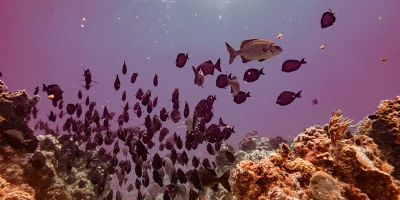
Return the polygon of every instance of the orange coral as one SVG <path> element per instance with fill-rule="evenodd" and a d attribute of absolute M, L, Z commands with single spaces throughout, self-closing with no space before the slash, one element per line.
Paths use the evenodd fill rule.
<path fill-rule="evenodd" d="M 343 117 L 341 110 L 335 110 L 332 115 L 329 124 L 323 127 L 319 126 L 310 127 L 297 136 L 293 144 L 294 150 L 290 150 L 286 144 L 281 145 L 280 149 L 266 158 L 258 162 L 248 161 L 243 161 L 237 165 L 237 169 L 232 176 L 234 194 L 241 199 L 288 199 L 292 198 L 305 199 L 311 199 L 316 198 L 312 193 L 309 185 L 311 177 L 318 171 L 323 171 L 331 178 L 336 186 L 328 185 L 324 188 L 337 187 L 336 199 L 400 199 L 400 189 L 389 173 L 393 170 L 392 166 L 383 159 L 382 151 L 372 138 L 368 136 L 373 130 L 377 130 L 377 124 L 370 119 L 376 117 L 370 117 L 359 123 L 358 134 L 354 135 L 347 129 L 352 121 Z M 400 123 L 400 101 L 397 101 L 396 113 L 386 111 L 385 123 L 380 125 L 387 127 L 382 129 L 394 126 L 388 121 Z M 376 115 L 383 115 L 385 109 L 379 107 Z M 393 108 L 395 103 L 387 103 Z M 393 132 L 393 137 L 400 132 Z"/>
<path fill-rule="evenodd" d="M 35 192 L 35 190 L 31 187 L 29 185 L 23 184 L 20 186 L 13 185 L 8 182 L 0 176 L 0 199 L 5 200 L 34 200 Z"/>

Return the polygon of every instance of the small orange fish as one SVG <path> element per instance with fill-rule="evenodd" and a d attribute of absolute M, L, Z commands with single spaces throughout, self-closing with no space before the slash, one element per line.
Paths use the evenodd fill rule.
<path fill-rule="evenodd" d="M 381 61 L 387 61 L 387 58 L 381 58 Z"/>
<path fill-rule="evenodd" d="M 283 35 L 280 33 L 279 34 L 277 37 L 279 39 L 281 39 Z"/>
<path fill-rule="evenodd" d="M 323 45 L 319 48 L 324 49 L 326 47 Z"/>
<path fill-rule="evenodd" d="M 48 95 L 49 100 L 50 99 L 53 99 L 55 97 L 52 93 L 51 95 Z"/>

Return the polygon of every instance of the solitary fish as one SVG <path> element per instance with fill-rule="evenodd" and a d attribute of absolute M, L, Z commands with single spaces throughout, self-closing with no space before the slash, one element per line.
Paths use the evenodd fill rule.
<path fill-rule="evenodd" d="M 302 64 L 306 64 L 307 63 L 304 59 L 304 57 L 301 61 L 290 59 L 285 61 L 282 65 L 282 71 L 285 72 L 289 73 L 297 70 L 300 68 Z"/>
<path fill-rule="evenodd" d="M 115 90 L 119 90 L 120 88 L 120 84 L 121 84 L 117 73 L 116 78 L 114 84 L 114 86 Z"/>
<path fill-rule="evenodd" d="M 263 71 L 263 68 L 259 70 L 254 68 L 250 68 L 252 69 L 248 69 L 245 73 L 244 76 L 243 81 L 250 82 L 254 82 L 259 79 L 260 75 L 265 75 Z"/>
<path fill-rule="evenodd" d="M 125 61 L 124 61 L 123 65 L 122 72 L 124 75 L 127 73 L 127 67 Z"/>
<path fill-rule="evenodd" d="M 295 94 L 294 92 L 286 91 L 282 92 L 278 97 L 276 103 L 279 105 L 284 106 L 288 105 L 293 102 L 295 98 L 301 98 L 301 92 L 303 91 L 299 91 L 299 92 Z"/>
<path fill-rule="evenodd" d="M 239 50 L 236 50 L 230 46 L 227 42 L 225 42 L 227 49 L 230 55 L 229 62 L 229 64 L 233 63 L 234 59 L 239 55 L 242 59 L 242 63 L 246 63 L 253 60 L 257 60 L 261 62 L 281 53 L 282 52 L 282 48 L 278 45 L 274 43 L 267 40 L 261 39 L 248 39 L 250 40 L 245 40 L 242 42 Z"/>
<path fill-rule="evenodd" d="M 189 60 L 188 53 L 184 54 L 185 53 L 179 53 L 177 56 L 176 61 L 174 62 L 176 65 L 176 67 L 181 68 L 183 68 L 185 65 L 187 60 Z"/>
<path fill-rule="evenodd" d="M 320 21 L 321 27 L 322 28 L 326 28 L 332 26 L 335 21 L 336 21 L 336 17 L 333 15 L 336 14 L 332 12 L 330 8 L 329 11 L 324 13 L 321 18 L 321 23 Z"/>

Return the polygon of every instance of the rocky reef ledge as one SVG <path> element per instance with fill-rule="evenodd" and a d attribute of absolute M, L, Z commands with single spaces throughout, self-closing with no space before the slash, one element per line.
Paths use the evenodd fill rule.
<path fill-rule="evenodd" d="M 381 102 L 375 113 L 366 117 L 356 125 L 350 126 L 351 120 L 343 117 L 341 110 L 335 110 L 330 118 L 329 123 L 323 126 L 315 126 L 308 128 L 298 135 L 290 145 L 282 143 L 279 149 L 272 152 L 262 159 L 258 160 L 251 159 L 242 161 L 237 164 L 232 175 L 233 191 L 236 198 L 246 200 L 254 199 L 305 200 L 313 199 L 320 200 L 340 200 L 345 199 L 370 200 L 389 200 L 400 199 L 400 186 L 399 182 L 400 166 L 400 95 L 394 100 L 385 100 Z M 353 133 L 349 128 L 357 128 Z"/>
<path fill-rule="evenodd" d="M 4 83 L 0 79 L 0 200 L 26 200 L 30 199 L 51 200 L 101 199 L 107 195 L 110 190 L 110 182 L 112 177 L 108 172 L 109 164 L 97 149 L 85 150 L 82 144 L 78 144 L 66 137 L 56 137 L 52 135 L 51 130 L 45 131 L 45 135 L 35 136 L 34 130 L 28 127 L 31 111 L 40 98 L 36 95 L 31 97 L 23 90 L 16 91 L 15 93 L 9 93 Z"/>

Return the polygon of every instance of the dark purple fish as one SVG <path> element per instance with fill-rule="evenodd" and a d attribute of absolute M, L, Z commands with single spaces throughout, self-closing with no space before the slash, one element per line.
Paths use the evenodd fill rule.
<path fill-rule="evenodd" d="M 218 59 L 217 63 L 214 65 L 212 61 L 210 60 L 204 62 L 197 67 L 196 70 L 199 71 L 200 71 L 201 68 L 202 73 L 203 71 L 204 76 L 210 75 L 214 75 L 214 69 L 216 69 L 221 72 L 220 61 L 220 59 Z"/>
<path fill-rule="evenodd" d="M 212 147 L 211 143 L 208 143 L 206 148 L 207 148 L 208 153 L 211 155 L 215 155 L 216 153 L 213 146 Z"/>
<path fill-rule="evenodd" d="M 62 97 L 63 92 L 60 87 L 60 86 L 56 84 L 52 84 L 47 86 L 44 84 L 43 85 L 43 91 L 47 92 L 48 96 L 48 98 L 52 100 L 53 102 L 53 103 L 63 99 L 63 95 Z"/>
<path fill-rule="evenodd" d="M 78 92 L 78 98 L 81 99 L 82 99 L 82 93 L 80 89 Z"/>
<path fill-rule="evenodd" d="M 77 104 L 73 105 L 75 104 L 67 104 L 66 110 L 69 115 L 73 115 L 78 107 L 78 102 Z"/>
<path fill-rule="evenodd" d="M 178 109 L 173 109 L 171 112 L 171 118 L 174 123 L 178 123 L 181 118 L 181 117 L 180 113 Z"/>
<path fill-rule="evenodd" d="M 304 57 L 301 61 L 290 59 L 285 61 L 282 65 L 282 71 L 285 72 L 289 73 L 295 71 L 299 69 L 302 64 L 306 64 L 308 62 L 305 62 Z"/>
<path fill-rule="evenodd" d="M 172 103 L 179 103 L 179 89 L 177 88 L 175 88 L 172 94 L 172 98 L 171 99 Z"/>
<path fill-rule="evenodd" d="M 217 77 L 216 82 L 216 87 L 223 89 L 227 89 L 226 88 L 228 85 L 228 78 L 227 74 L 221 74 Z"/>
<path fill-rule="evenodd" d="M 39 91 L 39 86 L 37 86 L 34 91 L 34 95 L 37 95 Z"/>
<path fill-rule="evenodd" d="M 184 118 L 188 118 L 190 110 L 189 111 L 189 106 L 187 102 L 185 101 L 184 116 Z"/>
<path fill-rule="evenodd" d="M 288 91 L 285 91 L 280 94 L 277 99 L 276 104 L 283 106 L 284 106 L 288 105 L 293 102 L 295 98 L 301 98 L 301 94 L 302 90 L 297 93 L 292 92 Z"/>
<path fill-rule="evenodd" d="M 131 83 L 135 83 L 138 76 L 138 72 L 134 73 L 133 73 L 131 77 Z"/>
<path fill-rule="evenodd" d="M 156 96 L 153 101 L 153 108 L 155 108 L 157 106 L 158 102 L 158 96 Z"/>
<path fill-rule="evenodd" d="M 126 91 L 124 91 L 122 95 L 122 101 L 125 101 L 126 99 Z"/>
<path fill-rule="evenodd" d="M 330 8 L 329 11 L 324 13 L 321 18 L 321 23 L 320 21 L 321 27 L 322 28 L 326 28 L 332 26 L 335 21 L 336 21 L 336 17 L 333 15 L 336 14 L 332 12 Z"/>
<path fill-rule="evenodd" d="M 155 74 L 153 80 L 153 84 L 156 88 L 158 85 L 158 76 L 159 75 Z"/>
<path fill-rule="evenodd" d="M 0 72 L 0 77 L 2 77 L 2 72 Z"/>
<path fill-rule="evenodd" d="M 250 82 L 254 82 L 259 79 L 260 75 L 265 75 L 263 71 L 263 68 L 260 69 L 260 70 L 253 68 L 249 69 L 244 73 L 244 76 L 243 81 Z"/>
<path fill-rule="evenodd" d="M 185 65 L 187 60 L 189 60 L 188 53 L 186 53 L 186 56 L 184 53 L 180 53 L 177 55 L 176 62 L 175 60 L 176 67 L 181 68 L 183 68 Z"/>
<path fill-rule="evenodd" d="M 240 92 L 235 96 L 234 97 L 234 102 L 238 104 L 244 103 L 246 101 L 247 97 L 251 97 L 250 95 L 251 91 L 250 91 L 246 93 L 242 91 L 238 91 Z"/>
<path fill-rule="evenodd" d="M 182 169 L 178 168 L 177 173 L 178 179 L 181 184 L 183 184 L 187 183 L 187 178 L 185 174 Z"/>
<path fill-rule="evenodd" d="M 116 78 L 114 84 L 115 91 L 116 89 L 118 91 L 119 90 L 121 85 L 118 74 L 117 73 Z"/>
<path fill-rule="evenodd" d="M 127 72 L 127 67 L 125 61 L 124 62 L 122 69 L 122 73 L 125 75 Z"/>
<path fill-rule="evenodd" d="M 137 98 L 135 99 L 142 100 L 144 93 L 142 88 L 138 88 L 138 89 L 135 96 Z"/>

